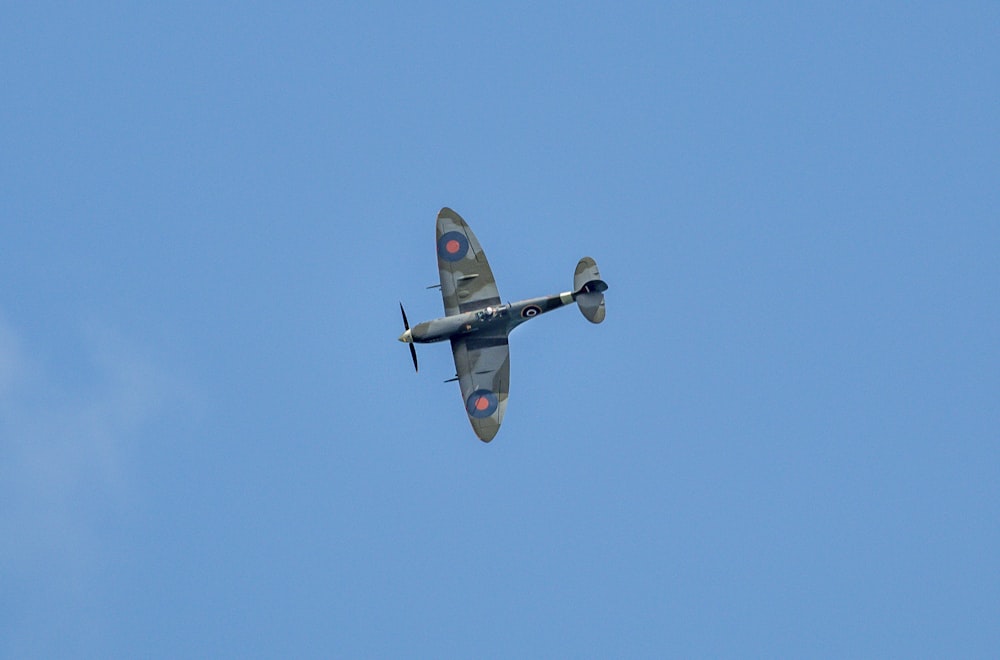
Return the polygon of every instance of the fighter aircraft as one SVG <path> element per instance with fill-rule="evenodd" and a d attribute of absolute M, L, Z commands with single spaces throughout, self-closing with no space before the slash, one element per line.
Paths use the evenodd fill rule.
<path fill-rule="evenodd" d="M 595 261 L 588 256 L 580 260 L 575 270 L 573 291 L 502 304 L 494 277 L 483 250 L 469 226 L 455 211 L 446 207 L 437 216 L 436 239 L 440 284 L 430 288 L 441 288 L 446 316 L 410 327 L 401 302 L 400 306 L 405 330 L 398 340 L 409 345 L 414 367 L 418 369 L 415 344 L 450 340 L 456 369 L 456 377 L 445 382 L 459 381 L 466 411 L 477 438 L 489 443 L 497 433 L 505 413 L 509 390 L 509 358 L 508 337 L 512 330 L 532 318 L 576 301 L 583 316 L 593 323 L 603 322 L 606 312 L 603 292 L 609 287 L 601 278 Z"/>

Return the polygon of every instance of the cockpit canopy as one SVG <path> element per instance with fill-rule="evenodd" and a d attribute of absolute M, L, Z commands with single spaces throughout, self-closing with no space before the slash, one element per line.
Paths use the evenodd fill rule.
<path fill-rule="evenodd" d="M 491 321 L 500 316 L 505 308 L 505 306 L 497 307 L 489 306 L 484 309 L 477 312 L 476 316 L 479 321 Z"/>

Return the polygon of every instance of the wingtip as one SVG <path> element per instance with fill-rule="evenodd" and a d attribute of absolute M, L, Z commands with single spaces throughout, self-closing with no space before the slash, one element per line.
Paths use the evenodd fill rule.
<path fill-rule="evenodd" d="M 473 428 L 476 435 L 483 443 L 489 443 L 498 433 L 500 425 L 494 421 L 493 423 L 481 423 L 485 420 L 475 420 L 480 423 L 473 423 Z"/>
<path fill-rule="evenodd" d="M 461 216 L 455 211 L 449 207 L 443 207 L 439 212 L 437 218 L 440 229 L 440 223 L 444 222 L 447 223 L 449 222 L 457 224 L 460 226 L 467 226 L 467 224 Z"/>

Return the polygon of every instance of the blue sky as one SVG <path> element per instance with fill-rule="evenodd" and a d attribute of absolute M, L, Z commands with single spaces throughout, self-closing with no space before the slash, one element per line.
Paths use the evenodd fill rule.
<path fill-rule="evenodd" d="M 329 4 L 325 3 L 7 3 L 0 15 L 0 657 L 872 657 L 995 657 L 1000 647 L 1000 311 L 1000 83 L 1000 10 L 995 3 L 680 3 Z M 467 218 L 490 258 L 502 296 L 511 300 L 567 290 L 577 258 L 592 255 L 609 283 L 607 322 L 595 327 L 570 308 L 525 325 L 512 336 L 512 391 L 504 424 L 493 444 L 480 444 L 468 425 L 446 345 L 421 346 L 419 376 L 399 342 L 398 300 L 414 322 L 441 315 L 432 230 L 437 210 L 447 204 Z"/>

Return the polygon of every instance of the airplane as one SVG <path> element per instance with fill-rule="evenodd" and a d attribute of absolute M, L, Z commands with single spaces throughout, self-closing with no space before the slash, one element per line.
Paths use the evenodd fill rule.
<path fill-rule="evenodd" d="M 451 342 L 457 376 L 444 382 L 458 381 L 468 418 L 478 438 L 487 444 L 496 436 L 505 413 L 509 391 L 509 355 L 508 336 L 519 325 L 542 314 L 575 302 L 586 319 L 593 323 L 601 323 L 606 315 L 604 293 L 609 286 L 601 279 L 596 262 L 590 257 L 581 258 L 575 270 L 573 291 L 503 304 L 490 266 L 476 236 L 458 213 L 445 206 L 437 216 L 436 239 L 440 284 L 427 288 L 441 288 L 446 316 L 410 327 L 402 303 L 400 307 L 405 331 L 398 339 L 409 346 L 415 370 L 419 371 L 414 343 Z"/>

